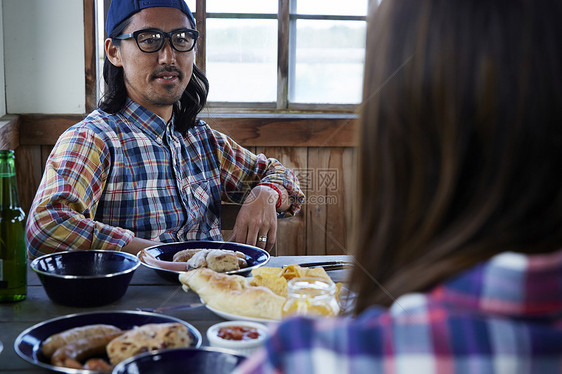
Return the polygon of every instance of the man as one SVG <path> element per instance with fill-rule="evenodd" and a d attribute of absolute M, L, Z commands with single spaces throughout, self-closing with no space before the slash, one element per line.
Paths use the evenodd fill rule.
<path fill-rule="evenodd" d="M 50 252 L 73 249 L 96 249 L 121 250 L 135 254 L 141 249 L 162 242 L 186 241 L 195 239 L 222 240 L 220 229 L 220 198 L 243 203 L 236 221 L 231 240 L 271 249 L 275 241 L 277 212 L 297 213 L 304 198 L 294 174 L 276 160 L 253 154 L 196 118 L 206 102 L 208 83 L 203 73 L 194 65 L 195 45 L 198 36 L 193 15 L 183 0 L 113 0 L 109 9 L 106 26 L 109 37 L 105 42 L 106 59 L 103 74 L 109 88 L 98 109 L 62 134 L 48 159 L 45 172 L 29 215 L 26 236 L 30 258 Z"/>

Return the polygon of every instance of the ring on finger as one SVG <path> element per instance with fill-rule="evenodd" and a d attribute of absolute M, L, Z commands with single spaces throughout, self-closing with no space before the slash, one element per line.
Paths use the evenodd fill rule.
<path fill-rule="evenodd" d="M 258 237 L 258 242 L 267 242 L 267 236 L 263 235 Z"/>

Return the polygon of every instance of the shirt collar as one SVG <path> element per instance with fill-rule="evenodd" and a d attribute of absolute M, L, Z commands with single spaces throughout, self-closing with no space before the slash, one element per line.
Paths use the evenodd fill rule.
<path fill-rule="evenodd" d="M 126 103 L 121 112 L 121 113 L 130 123 L 149 135 L 153 136 L 156 139 L 161 142 L 165 134 L 168 124 L 164 119 L 145 108 L 129 98 L 128 97 Z M 173 116 L 170 122 L 173 123 Z"/>

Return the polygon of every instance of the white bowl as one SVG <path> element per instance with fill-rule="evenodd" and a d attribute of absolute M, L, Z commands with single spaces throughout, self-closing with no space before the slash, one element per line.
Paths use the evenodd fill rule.
<path fill-rule="evenodd" d="M 207 337 L 211 346 L 235 350 L 241 354 L 246 355 L 250 355 L 263 344 L 268 334 L 268 328 L 263 324 L 255 322 L 243 321 L 229 321 L 218 323 L 210 327 L 207 331 Z M 258 331 L 259 335 L 256 339 L 246 340 L 230 340 L 224 339 L 218 336 L 219 330 L 224 327 L 232 327 L 237 326 L 253 328 Z"/>

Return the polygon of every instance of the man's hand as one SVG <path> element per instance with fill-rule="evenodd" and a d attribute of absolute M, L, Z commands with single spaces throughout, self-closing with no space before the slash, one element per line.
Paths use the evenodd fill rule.
<path fill-rule="evenodd" d="M 125 252 L 135 255 L 141 250 L 148 247 L 163 244 L 160 242 L 158 242 L 140 238 L 136 237 L 134 237 L 129 243 L 122 248 L 122 251 Z"/>
<path fill-rule="evenodd" d="M 273 248 L 276 240 L 277 226 L 277 219 L 276 204 L 279 198 L 278 192 L 273 188 L 263 185 L 257 185 L 250 193 L 243 204 L 237 216 L 232 235 L 229 240 L 234 242 L 243 243 L 256 246 L 269 251 Z M 280 185 L 278 190 L 282 191 L 282 202 L 287 195 L 286 190 Z"/>

